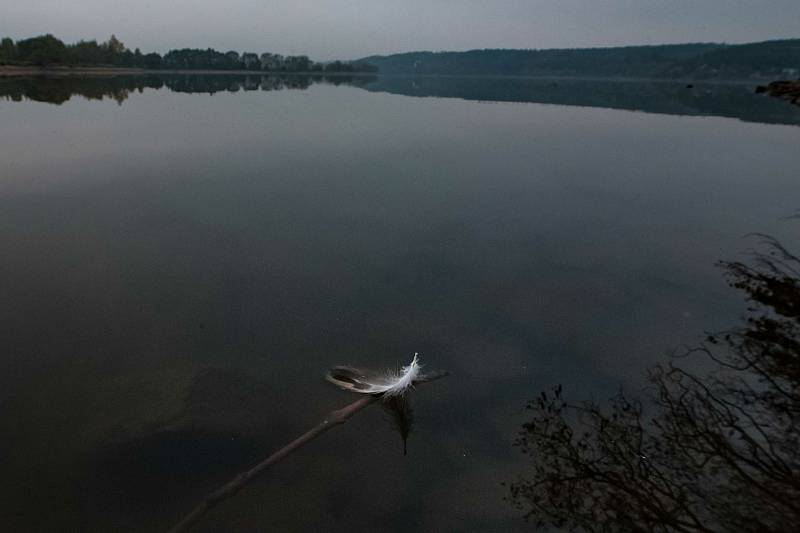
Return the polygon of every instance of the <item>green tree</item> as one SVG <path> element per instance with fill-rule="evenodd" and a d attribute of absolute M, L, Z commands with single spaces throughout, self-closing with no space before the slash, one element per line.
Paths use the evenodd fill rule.
<path fill-rule="evenodd" d="M 45 35 L 23 40 L 17 42 L 18 56 L 20 60 L 39 65 L 56 64 L 65 63 L 68 57 L 68 53 L 66 45 L 61 41 L 50 34 Z"/>
<path fill-rule="evenodd" d="M 116 38 L 116 36 L 112 34 L 108 41 L 105 44 L 108 49 L 112 55 L 122 54 L 126 49 L 124 44 Z"/>
<path fill-rule="evenodd" d="M 0 61 L 1 63 L 13 61 L 17 58 L 17 48 L 14 42 L 11 38 L 5 37 L 0 42 Z"/>
<path fill-rule="evenodd" d="M 158 69 L 162 67 L 162 57 L 157 53 L 150 53 L 142 56 L 142 61 L 138 66 L 149 69 Z"/>
<path fill-rule="evenodd" d="M 76 64 L 99 64 L 104 62 L 106 58 L 106 53 L 103 47 L 98 44 L 96 40 L 86 41 L 82 40 L 72 45 L 68 46 L 70 62 Z"/>

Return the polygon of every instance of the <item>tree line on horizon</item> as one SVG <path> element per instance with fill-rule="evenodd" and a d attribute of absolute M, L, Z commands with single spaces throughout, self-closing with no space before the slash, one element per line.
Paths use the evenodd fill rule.
<path fill-rule="evenodd" d="M 713 43 L 701 43 L 593 48 L 525 50 L 521 49 L 483 49 L 460 52 L 418 52 L 366 57 L 360 60 L 378 67 L 382 74 L 415 75 L 460 75 L 598 77 L 729 79 L 758 78 L 797 78 L 800 74 L 800 38 L 732 45 Z"/>
<path fill-rule="evenodd" d="M 105 42 L 81 40 L 73 44 L 67 44 L 50 34 L 15 41 L 7 36 L 0 41 L 0 65 L 69 66 L 104 66 L 108 67 L 177 70 L 236 70 L 286 72 L 321 72 L 376 73 L 378 68 L 364 61 L 352 62 L 335 61 L 330 63 L 314 62 L 307 55 L 288 56 L 267 52 L 259 54 L 248 52 L 240 53 L 236 51 L 220 52 L 211 48 L 203 49 L 185 49 L 172 50 L 162 56 L 157 53 L 142 53 L 139 48 L 130 51 L 114 34 Z"/>

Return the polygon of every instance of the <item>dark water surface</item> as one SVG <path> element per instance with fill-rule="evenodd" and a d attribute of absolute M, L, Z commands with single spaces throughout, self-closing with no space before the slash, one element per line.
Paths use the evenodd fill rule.
<path fill-rule="evenodd" d="M 415 351 L 429 369 L 447 369 L 454 375 L 414 391 L 415 424 L 405 457 L 401 440 L 380 408 L 368 410 L 291 457 L 204 518 L 198 530 L 382 531 L 489 531 L 525 529 L 520 513 L 505 502 L 502 482 L 516 478 L 526 461 L 511 445 L 528 399 L 556 383 L 582 397 L 606 398 L 620 386 L 640 388 L 645 369 L 669 351 L 739 319 L 743 298 L 727 288 L 715 261 L 740 257 L 750 232 L 767 233 L 791 243 L 797 228 L 782 220 L 800 207 L 800 113 L 783 102 L 754 96 L 746 83 L 686 89 L 685 84 L 571 85 L 561 93 L 549 82 L 438 80 L 208 78 L 177 76 L 166 78 L 0 80 L 0 199 L 0 523 L 17 530 L 164 530 L 217 485 L 353 399 L 322 380 L 326 368 L 340 363 L 382 368 L 408 362 Z"/>

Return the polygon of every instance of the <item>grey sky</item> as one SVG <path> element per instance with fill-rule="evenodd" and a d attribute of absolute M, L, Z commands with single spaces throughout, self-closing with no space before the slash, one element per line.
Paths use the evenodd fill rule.
<path fill-rule="evenodd" d="M 740 42 L 800 36 L 800 0 L 193 0 L 0 0 L 0 35 L 9 35 L 17 39 L 49 32 L 69 42 L 84 38 L 105 38 L 113 32 L 131 48 L 161 52 L 180 47 L 211 47 L 224 50 L 309 54 L 313 59 L 355 58 L 373 54 L 420 50 L 461 50 L 477 48 L 534 48 L 604 46 L 699 41 Z"/>

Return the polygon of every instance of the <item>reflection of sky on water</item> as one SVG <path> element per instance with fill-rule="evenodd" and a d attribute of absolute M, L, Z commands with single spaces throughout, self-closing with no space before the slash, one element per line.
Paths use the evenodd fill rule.
<path fill-rule="evenodd" d="M 478 104 L 462 100 L 414 99 L 317 84 L 307 90 L 204 95 L 149 90 L 124 102 L 71 100 L 60 107 L 31 102 L 0 102 L 0 245 L 3 249 L 0 323 L 1 429 L 16 438 L 2 442 L 6 474 L 29 490 L 14 493 L 15 523 L 162 529 L 209 489 L 260 454 L 288 440 L 349 399 L 320 379 L 329 365 L 347 363 L 374 367 L 393 366 L 418 350 L 431 368 L 447 368 L 454 375 L 414 394 L 415 424 L 406 458 L 382 410 L 369 410 L 299 453 L 209 516 L 204 528 L 270 525 L 304 529 L 495 529 L 522 526 L 498 483 L 512 477 L 521 460 L 510 447 L 527 398 L 553 384 L 603 398 L 622 382 L 636 387 L 645 367 L 679 344 L 737 319 L 740 298 L 727 290 L 714 261 L 735 256 L 747 245 L 740 237 L 754 230 L 785 237 L 789 229 L 778 219 L 797 210 L 797 130 L 793 127 L 750 124 L 723 118 L 687 118 L 559 106 Z M 36 512 L 44 498 L 60 501 L 53 513 Z"/>
<path fill-rule="evenodd" d="M 356 86 L 371 91 L 422 97 L 456 98 L 485 102 L 535 103 L 628 110 L 687 116 L 722 116 L 752 122 L 800 125 L 800 109 L 790 106 L 784 101 L 754 93 L 758 82 L 753 80 L 704 81 L 693 83 L 664 79 L 564 78 L 452 76 L 384 76 L 353 74 L 222 74 L 162 73 L 137 75 L 97 77 L 69 76 L 0 78 L 0 98 L 13 101 L 32 100 L 60 105 L 74 97 L 96 100 L 112 99 L 120 105 L 137 92 L 164 88 L 176 92 L 212 94 L 221 92 L 295 90 L 305 90 L 315 84 Z"/>

